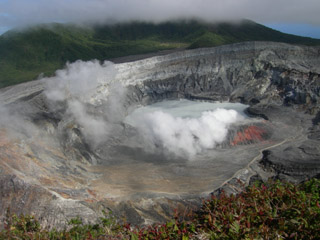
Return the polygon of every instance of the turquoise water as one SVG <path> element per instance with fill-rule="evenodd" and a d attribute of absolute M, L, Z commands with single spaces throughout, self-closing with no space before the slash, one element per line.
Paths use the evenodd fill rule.
<path fill-rule="evenodd" d="M 241 116 L 246 117 L 244 110 L 249 106 L 240 103 L 220 102 L 208 102 L 192 101 L 184 99 L 176 100 L 164 101 L 153 104 L 135 109 L 133 112 L 126 117 L 125 122 L 131 125 L 135 126 L 135 119 L 139 119 L 137 117 L 145 114 L 154 112 L 159 111 L 169 114 L 173 117 L 188 118 L 200 118 L 203 112 L 208 111 L 213 111 L 219 108 L 230 110 L 234 110 L 238 112 Z"/>

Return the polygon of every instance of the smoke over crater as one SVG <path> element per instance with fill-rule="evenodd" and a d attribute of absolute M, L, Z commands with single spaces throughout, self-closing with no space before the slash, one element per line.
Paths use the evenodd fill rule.
<path fill-rule="evenodd" d="M 129 120 L 139 131 L 148 144 L 148 149 L 154 149 L 159 147 L 177 156 L 190 159 L 202 151 L 208 149 L 213 149 L 218 144 L 223 142 L 227 137 L 229 125 L 244 119 L 237 111 L 219 108 L 212 111 L 203 111 L 200 116 L 196 118 L 189 118 L 175 117 L 168 113 L 158 110 L 153 112 L 141 114 L 137 113 L 132 115 Z M 165 104 L 171 104 L 164 101 L 163 106 L 165 108 Z M 176 106 L 176 110 L 179 111 L 179 106 Z M 184 102 L 185 105 L 189 103 L 185 100 Z M 199 103 L 199 107 L 201 107 L 201 103 Z"/>
<path fill-rule="evenodd" d="M 219 108 L 219 104 L 215 104 L 214 109 L 207 103 L 202 104 L 184 100 L 179 103 L 175 106 L 171 106 L 171 114 L 163 111 L 160 105 L 156 111 L 152 111 L 152 106 L 149 113 L 141 113 L 142 109 L 137 109 L 134 113 L 126 117 L 125 101 L 126 95 L 125 87 L 116 79 L 117 71 L 111 62 L 107 62 L 101 63 L 95 60 L 87 62 L 79 61 L 72 63 L 67 63 L 65 69 L 57 71 L 55 76 L 48 79 L 44 79 L 47 83 L 45 92 L 48 99 L 55 102 L 66 101 L 67 112 L 79 126 L 88 143 L 94 148 L 98 146 L 109 140 L 110 136 L 114 139 L 118 135 L 123 134 L 124 129 L 122 121 L 129 122 L 137 131 L 136 141 L 139 142 L 144 151 L 151 152 L 159 152 L 159 148 L 165 154 L 183 158 L 190 159 L 202 151 L 215 148 L 216 144 L 220 144 L 227 139 L 229 126 L 244 119 L 244 117 L 235 110 Z M 102 85 L 107 86 L 108 90 L 105 94 L 105 100 L 97 103 L 94 99 L 95 91 Z M 162 108 L 170 108 L 170 102 L 164 102 Z M 184 114 L 193 114 L 197 111 L 197 116 L 187 117 L 183 117 Z M 88 107 L 91 103 L 92 107 Z"/>

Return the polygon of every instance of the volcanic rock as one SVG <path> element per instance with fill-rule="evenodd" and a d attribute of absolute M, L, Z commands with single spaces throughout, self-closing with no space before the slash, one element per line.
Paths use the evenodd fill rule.
<path fill-rule="evenodd" d="M 144 224 L 168 219 L 173 209 L 199 205 L 201 197 L 208 196 L 217 189 L 224 189 L 231 193 L 240 191 L 239 181 L 246 184 L 255 179 L 279 178 L 297 182 L 320 175 L 320 130 L 319 125 L 320 99 L 320 48 L 265 42 L 247 42 L 213 48 L 190 50 L 115 65 L 117 73 L 111 83 L 121 83 L 126 89 L 117 109 L 124 116 L 138 106 L 151 104 L 162 100 L 183 98 L 194 100 L 240 102 L 249 105 L 246 112 L 250 118 L 245 124 L 232 126 L 226 141 L 215 149 L 200 153 L 193 160 L 179 159 L 163 154 L 151 154 L 144 150 L 135 137 L 136 130 L 115 118 L 116 114 L 109 114 L 113 109 L 110 98 L 110 82 L 101 83 L 90 97 L 82 103 L 87 115 L 92 115 L 97 123 L 108 122 L 109 138 L 96 142 L 78 118 L 73 115 L 69 106 L 71 99 L 52 101 L 46 95 L 48 79 L 34 81 L 0 90 L 0 100 L 2 105 L 0 137 L 0 209 L 2 218 L 8 207 L 15 213 L 31 213 L 41 218 L 46 226 L 62 226 L 68 219 L 79 216 L 89 222 L 101 216 L 101 209 L 110 209 L 115 215 L 124 217 L 133 224 Z"/>

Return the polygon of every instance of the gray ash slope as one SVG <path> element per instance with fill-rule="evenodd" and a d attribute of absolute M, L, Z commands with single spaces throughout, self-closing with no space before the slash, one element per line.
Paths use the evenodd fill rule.
<path fill-rule="evenodd" d="M 223 188 L 229 192 L 237 192 L 237 178 L 248 184 L 252 179 L 274 177 L 297 182 L 320 175 L 320 128 L 319 124 L 320 104 L 320 48 L 265 42 L 249 42 L 212 48 L 184 51 L 137 61 L 114 65 L 116 73 L 111 82 L 101 83 L 88 100 L 82 104 L 88 114 L 100 117 L 107 122 L 112 137 L 92 145 L 83 125 L 78 118 L 71 114 L 66 99 L 56 102 L 48 99 L 46 93 L 47 80 L 35 81 L 0 90 L 1 111 L 6 114 L 6 122 L 2 116 L 0 148 L 1 170 L 0 208 L 2 217 L 8 207 L 17 212 L 31 213 L 42 218 L 47 225 L 59 227 L 68 219 L 79 215 L 87 221 L 97 220 L 102 209 L 111 209 L 118 216 L 124 215 L 131 223 L 140 224 L 166 220 L 172 209 L 199 203 L 198 196 L 205 196 L 214 191 Z M 108 164 L 108 160 L 119 157 L 117 150 L 140 148 L 135 142 L 134 131 L 121 122 L 121 118 L 137 106 L 150 104 L 162 100 L 181 98 L 196 100 L 242 102 L 251 106 L 246 110 L 251 122 L 233 129 L 221 148 L 196 155 L 197 161 L 171 159 L 158 162 L 146 160 L 156 155 L 144 155 L 144 161 L 139 161 L 139 157 L 133 161 L 125 160 Z M 112 84 L 118 82 L 125 86 L 121 100 L 120 115 L 113 114 L 112 102 L 109 97 Z"/>

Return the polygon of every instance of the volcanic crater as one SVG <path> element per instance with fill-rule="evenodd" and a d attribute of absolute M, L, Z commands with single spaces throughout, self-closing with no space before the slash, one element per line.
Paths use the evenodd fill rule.
<path fill-rule="evenodd" d="M 124 217 L 133 224 L 144 224 L 169 219 L 173 209 L 199 205 L 202 198 L 223 189 L 229 193 L 236 193 L 239 189 L 239 181 L 246 185 L 255 179 L 265 180 L 270 177 L 299 182 L 311 177 L 317 177 L 320 173 L 320 128 L 319 123 L 320 103 L 320 48 L 265 42 L 247 42 L 213 48 L 183 51 L 141 60 L 121 63 L 77 62 L 57 72 L 55 77 L 43 79 L 5 88 L 0 90 L 1 109 L 0 137 L 0 208 L 2 217 L 8 207 L 18 213 L 31 213 L 43 219 L 43 224 L 60 227 L 69 219 L 78 216 L 89 222 L 95 221 L 101 214 L 101 209 L 110 209 L 115 215 Z M 208 147 L 195 151 L 191 156 L 170 151 L 172 146 L 166 146 L 164 142 L 150 141 L 142 136 L 144 124 L 138 128 L 125 122 L 125 118 L 139 108 L 161 102 L 179 100 L 196 102 L 245 104 L 244 119 L 227 124 L 227 133 L 223 139 Z M 203 136 L 191 134 L 191 147 Z M 180 131 L 176 137 L 182 140 Z"/>

